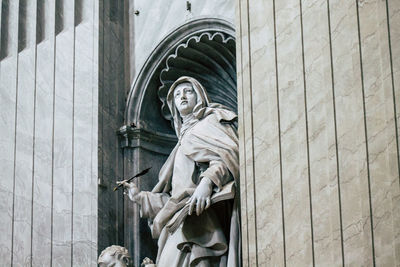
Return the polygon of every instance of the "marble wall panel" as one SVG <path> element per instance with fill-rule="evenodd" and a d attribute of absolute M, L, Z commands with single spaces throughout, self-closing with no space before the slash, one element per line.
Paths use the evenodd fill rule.
<path fill-rule="evenodd" d="M 13 217 L 14 222 L 13 231 L 13 260 L 12 265 L 22 266 L 31 264 L 31 249 L 32 201 L 33 154 L 34 150 L 33 143 L 35 118 L 34 114 L 35 96 L 35 85 L 36 51 L 35 47 L 36 43 L 36 1 L 29 1 L 22 7 L 26 12 L 20 12 L 19 23 L 19 33 L 23 38 L 24 44 L 23 49 L 18 56 L 17 91 L 16 125 L 15 150 L 14 214 Z"/>
<path fill-rule="evenodd" d="M 258 226 L 255 239 L 247 234 L 254 231 L 255 224 L 242 223 L 245 266 L 258 261 L 259 265 L 332 266 L 398 266 L 399 244 L 399 190 L 398 114 L 397 79 L 399 73 L 396 44 L 400 41 L 398 11 L 400 7 L 396 1 L 340 1 L 307 0 L 303 1 L 282 1 L 262 4 L 249 1 L 237 1 L 238 39 L 238 73 L 239 119 L 239 126 L 241 138 L 242 217 L 245 221 L 249 214 L 255 213 Z M 284 204 L 282 231 L 284 260 L 272 265 L 268 245 L 274 235 L 267 232 L 275 230 L 280 224 L 274 215 L 274 223 L 268 223 L 273 219 L 263 214 L 273 210 L 267 200 L 276 197 L 279 190 L 274 193 L 274 181 L 279 174 L 272 163 L 279 153 L 276 149 L 276 143 L 281 144 L 281 160 L 277 163 L 282 170 L 283 188 L 281 196 Z M 271 40 L 271 27 L 276 27 L 276 54 L 267 52 L 275 45 Z M 274 86 L 271 76 L 275 76 L 279 90 L 275 93 L 270 88 Z M 245 170 L 254 166 L 254 183 L 248 179 L 253 173 Z M 250 255 L 253 246 L 258 246 L 258 256 Z M 273 10 L 273 26 L 266 14 Z M 249 199 L 255 200 L 255 206 L 246 206 Z M 251 29 L 247 33 L 240 32 L 246 25 Z M 278 106 L 274 108 L 274 100 L 278 97 Z M 278 115 L 277 121 L 272 121 L 274 114 Z M 250 190 L 255 183 L 257 190 Z M 277 134 L 281 140 L 273 139 Z M 247 18 L 245 12 L 251 13 Z"/>
<path fill-rule="evenodd" d="M 97 214 L 97 203 L 92 200 L 97 198 L 97 187 L 93 187 L 97 182 L 97 175 L 92 175 L 93 149 L 98 149 L 92 147 L 92 138 L 98 139 L 94 133 L 98 130 L 93 128 L 93 120 L 97 120 L 97 114 L 91 113 L 96 109 L 92 106 L 97 104 L 97 99 L 93 100 L 95 90 L 97 90 L 97 81 L 93 81 L 93 66 L 97 66 L 97 51 L 93 51 L 94 44 L 97 40 L 93 31 L 94 25 L 94 1 L 87 0 L 81 3 L 81 17 L 82 21 L 75 29 L 75 52 L 74 59 L 75 63 L 74 72 L 74 125 L 73 129 L 74 137 L 74 153 L 73 178 L 74 176 L 73 189 L 73 238 L 72 265 L 77 266 L 91 266 L 96 265 L 97 260 L 94 256 L 93 250 L 97 251 L 97 241 L 91 239 L 91 235 L 95 232 L 91 229 L 97 226 L 97 221 L 93 221 L 93 216 Z"/>
<path fill-rule="evenodd" d="M 81 244 L 89 244 L 89 249 L 85 251 L 78 245 L 77 249 L 83 252 L 89 260 L 83 262 L 78 260 L 76 265 L 85 266 L 96 266 L 97 252 L 97 117 L 98 94 L 97 89 L 98 70 L 97 57 L 92 56 L 98 53 L 98 24 L 93 21 L 98 14 L 98 3 L 86 1 L 85 12 L 90 25 L 81 35 L 87 36 L 84 46 L 76 54 L 75 35 L 75 22 L 81 23 L 81 10 L 73 8 L 74 1 L 46 1 L 37 6 L 38 1 L 1 1 L 8 8 L 2 8 L 3 27 L 2 38 L 7 57 L 2 59 L 0 63 L 1 125 L 3 129 L 0 134 L 2 179 L 0 179 L 2 203 L 1 210 L 3 215 L 0 223 L 3 234 L 0 240 L 1 265 L 29 266 L 67 266 L 72 264 L 73 199 L 73 165 L 77 162 L 89 158 L 87 179 L 89 183 L 82 187 L 89 198 L 79 199 L 79 190 L 76 205 L 88 203 L 83 224 L 89 228 L 76 226 L 75 235 Z M 89 150 L 76 148 L 79 157 L 73 158 L 73 142 L 74 126 L 80 123 L 86 125 L 75 132 L 85 132 L 85 145 Z M 74 80 L 77 76 L 79 92 L 87 90 L 86 97 L 82 93 L 76 97 L 81 97 L 74 123 Z M 79 63 L 85 66 L 74 72 L 75 55 L 80 59 Z M 83 103 L 88 103 L 88 111 L 82 112 Z M 38 32 L 37 27 L 41 27 L 39 35 L 40 39 L 36 40 Z M 55 28 L 60 32 L 55 37 Z M 82 216 L 79 209 L 77 215 Z M 58 17 L 57 28 L 55 21 Z"/>
<path fill-rule="evenodd" d="M 71 264 L 72 260 L 72 216 L 73 218 L 72 188 L 74 179 L 72 171 L 73 165 L 73 130 L 74 80 L 74 5 L 72 1 L 59 2 L 64 6 L 58 8 L 55 12 L 62 12 L 61 17 L 63 21 L 55 22 L 62 26 L 62 31 L 56 36 L 55 45 L 55 64 L 54 107 L 53 176 L 53 208 L 52 227 L 53 231 L 52 252 L 53 264 L 57 266 L 65 266 Z"/>
<path fill-rule="evenodd" d="M 341 233 L 339 189 L 338 187 L 335 127 L 332 75 L 330 51 L 329 25 L 327 0 L 308 0 L 302 2 L 303 35 L 304 45 L 304 65 L 308 122 L 308 135 L 310 162 L 310 173 L 313 221 L 314 244 L 315 266 L 341 266 L 342 262 Z"/>
<path fill-rule="evenodd" d="M 258 266 L 283 266 L 285 261 L 285 253 L 283 227 L 283 219 L 280 164 L 280 142 L 279 129 L 278 98 L 275 63 L 274 1 L 258 2 L 248 6 L 250 33 L 251 81 L 252 108 L 254 153 L 254 168 L 257 222 Z"/>
<path fill-rule="evenodd" d="M 32 212 L 33 216 L 32 225 L 32 266 L 45 266 L 50 265 L 51 261 L 52 235 L 51 229 L 52 221 L 52 196 L 53 148 L 53 112 L 54 80 L 54 65 L 55 55 L 54 51 L 55 45 L 55 1 L 46 0 L 44 4 L 44 12 L 45 20 L 43 41 L 37 45 L 36 78 L 35 133 L 34 147 L 35 147 L 34 161 L 35 167 L 33 178 L 33 207 Z"/>
<path fill-rule="evenodd" d="M 362 56 L 362 63 L 365 106 L 365 114 L 367 130 L 368 156 L 371 185 L 371 194 L 375 260 L 376 266 L 395 266 L 399 259 L 396 253 L 396 236 L 399 236 L 400 216 L 400 189 L 398 185 L 399 177 L 398 160 L 396 137 L 395 112 L 394 106 L 390 104 L 394 98 L 392 84 L 387 16 L 386 17 L 387 8 L 386 3 L 381 1 L 368 1 L 359 5 L 360 37 Z"/>
<path fill-rule="evenodd" d="M 399 154 L 400 148 L 400 141 L 399 137 L 400 131 L 400 55 L 400 7 L 400 3 L 395 0 L 388 0 L 387 3 L 388 28 L 390 40 L 391 63 L 391 67 L 393 84 L 393 90 L 394 100 L 393 100 L 396 112 L 397 136 L 398 155 Z M 398 159 L 400 165 L 400 156 Z M 400 166 L 398 171 L 400 172 Z M 397 250 L 400 251 L 400 248 Z"/>
<path fill-rule="evenodd" d="M 91 250 L 91 265 L 96 267 L 98 256 L 98 208 L 98 201 L 99 197 L 98 192 L 98 164 L 99 160 L 98 153 L 98 145 L 99 141 L 98 136 L 99 129 L 98 125 L 99 109 L 99 87 L 98 83 L 99 79 L 99 61 L 98 57 L 99 51 L 99 12 L 99 1 L 92 1 L 89 8 L 93 8 L 92 15 L 92 36 L 93 40 L 92 45 L 93 54 L 91 74 L 92 78 L 92 116 L 93 116 L 91 124 L 92 129 L 91 134 L 91 183 L 90 187 L 92 191 L 91 200 L 91 212 L 90 216 L 91 234 L 90 238 L 91 242 L 90 252 Z"/>
<path fill-rule="evenodd" d="M 3 19 L 7 19 L 9 29 L 6 31 L 2 28 L 2 35 L 7 34 L 8 43 L 6 48 L 2 46 L 2 49 L 7 49 L 9 55 L 0 62 L 0 115 L 0 126 L 2 130 L 0 132 L 0 166 L 1 170 L 0 187 L 0 207 L 2 214 L 0 221 L 0 231 L 3 233 L 0 238 L 0 256 L 4 265 L 10 266 L 12 261 L 12 252 L 13 246 L 12 242 L 13 222 L 13 213 L 14 205 L 13 201 L 14 185 L 14 163 L 15 141 L 16 92 L 17 84 L 17 66 L 18 58 L 17 54 L 18 44 L 18 1 L 11 1 L 9 4 L 9 12 L 6 14 L 2 14 Z"/>
<path fill-rule="evenodd" d="M 254 146 L 252 133 L 253 125 L 252 107 L 251 90 L 251 63 L 250 52 L 240 54 L 241 55 L 242 86 L 241 90 L 243 110 L 243 132 L 241 137 L 243 141 L 241 149 L 243 150 L 242 154 L 245 167 L 241 177 L 244 181 L 244 185 L 246 197 L 246 214 L 248 255 L 248 262 L 249 266 L 257 266 L 258 264 L 256 224 L 257 219 L 256 206 L 256 201 L 254 177 L 254 167 L 253 163 L 254 155 Z M 246 2 L 240 2 L 239 6 L 241 17 L 241 46 L 242 51 L 250 51 L 249 32 L 249 15 L 247 11 L 247 7 Z"/>
<path fill-rule="evenodd" d="M 32 266 L 46 266 L 50 265 L 51 259 L 51 244 L 52 238 L 51 234 L 52 216 L 52 149 L 53 127 L 53 111 L 54 65 L 54 43 L 55 39 L 54 32 L 48 38 L 37 46 L 36 92 L 35 119 L 35 134 L 34 148 L 35 146 L 34 161 L 35 167 L 33 181 L 33 208 L 32 212 L 33 216 L 32 227 Z M 54 25 L 54 16 L 49 16 L 47 23 Z M 55 6 L 51 4 L 48 0 L 46 4 L 50 10 L 54 10 Z"/>
<path fill-rule="evenodd" d="M 398 172 L 400 173 L 400 108 L 400 5 L 399 1 L 388 0 L 390 1 L 386 1 L 387 5 L 387 12 L 388 28 L 390 51 L 391 68 L 393 96 L 393 101 L 395 113 L 395 123 L 397 127 L 396 135 L 398 163 Z M 395 234 L 395 257 L 399 263 L 400 251 L 400 234 Z M 397 211 L 397 216 L 400 216 L 400 211 Z M 396 225 L 397 229 L 400 229 L 400 225 Z M 400 182 L 400 176 L 399 178 L 399 184 Z"/>
<path fill-rule="evenodd" d="M 307 182 L 309 178 L 307 157 L 308 157 L 307 136 L 304 94 L 305 90 L 303 78 L 303 72 L 301 32 L 300 9 L 298 1 L 276 1 L 277 72 L 279 95 L 280 126 L 281 144 L 283 195 L 285 226 L 286 262 L 287 266 L 309 266 L 313 264 L 312 220 L 310 206 L 309 186 Z"/>
<path fill-rule="evenodd" d="M 109 170 L 109 163 L 107 150 L 104 146 L 104 144 L 107 139 L 102 136 L 108 136 L 104 133 L 104 129 L 108 123 L 104 117 L 107 109 L 105 104 L 108 103 L 109 96 L 108 95 L 109 90 L 105 90 L 105 88 L 109 88 L 108 76 L 110 65 L 106 63 L 108 59 L 107 52 L 109 50 L 111 35 L 110 31 L 107 31 L 108 25 L 108 14 L 105 10 L 109 9 L 109 1 L 100 1 L 100 9 L 103 10 L 100 14 L 100 38 L 103 40 L 99 42 L 99 91 L 99 129 L 98 133 L 99 147 L 99 167 L 98 171 L 99 179 L 99 196 L 102 200 L 99 204 L 99 234 L 100 232 L 98 239 L 100 251 L 107 247 L 109 243 L 114 243 L 113 224 L 108 223 L 110 219 L 115 219 L 115 213 L 111 210 L 109 210 L 110 203 L 112 203 L 113 199 L 107 187 L 106 180 L 107 182 L 107 170 Z"/>
<path fill-rule="evenodd" d="M 339 171 L 342 208 L 344 263 L 348 265 L 373 265 L 373 250 L 372 246 L 369 191 L 369 179 L 364 121 L 363 90 L 360 63 L 360 55 L 358 35 L 358 23 L 356 2 L 342 1 L 330 1 L 330 9 L 332 44 L 333 70 L 334 76 L 336 115 L 338 145 Z"/>
<path fill-rule="evenodd" d="M 249 266 L 248 242 L 247 209 L 247 194 L 245 178 L 245 170 L 246 164 L 244 160 L 245 156 L 244 147 L 244 121 L 243 116 L 239 116 L 238 118 L 239 128 L 238 126 L 239 144 L 240 170 L 240 190 L 241 218 L 241 235 L 242 241 L 241 245 L 242 249 L 242 262 L 244 266 Z M 237 21 L 236 22 L 236 36 L 237 40 L 239 40 L 236 44 L 237 69 L 241 71 L 237 71 L 237 82 L 238 104 L 238 113 L 243 115 L 243 98 L 245 97 L 242 92 L 243 92 L 242 63 L 242 32 L 241 13 L 242 11 L 240 7 L 241 1 L 237 0 L 235 9 Z"/>
<path fill-rule="evenodd" d="M 125 107 L 125 92 L 127 89 L 124 83 L 124 24 L 124 13 L 123 6 L 117 5 L 116 10 L 111 10 L 112 5 L 108 0 L 103 3 L 103 10 L 101 21 L 103 25 L 101 33 L 102 37 L 100 59 L 100 71 L 101 73 L 99 87 L 99 147 L 100 151 L 99 156 L 101 163 L 99 166 L 99 178 L 101 182 L 101 187 L 99 187 L 99 221 L 99 229 L 101 229 L 99 236 L 99 252 L 111 244 L 123 244 L 123 201 L 122 192 L 114 192 L 111 190 L 115 185 L 115 181 L 119 180 L 123 178 L 123 166 L 122 149 L 120 149 L 116 132 L 123 124 L 123 115 Z M 114 14 L 115 20 L 111 14 Z"/>

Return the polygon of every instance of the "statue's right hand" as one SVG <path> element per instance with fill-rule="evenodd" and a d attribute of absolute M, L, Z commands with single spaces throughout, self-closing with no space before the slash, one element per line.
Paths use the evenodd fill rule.
<path fill-rule="evenodd" d="M 124 189 L 127 189 L 128 195 L 131 200 L 135 202 L 138 202 L 138 198 L 139 190 L 136 184 L 127 182 L 127 180 L 122 180 L 124 181 L 116 181 L 117 185 L 123 185 Z M 124 193 L 125 194 L 126 194 L 125 190 Z"/>

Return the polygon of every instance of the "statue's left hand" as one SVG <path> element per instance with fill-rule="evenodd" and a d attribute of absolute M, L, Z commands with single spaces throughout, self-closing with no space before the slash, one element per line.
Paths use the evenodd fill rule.
<path fill-rule="evenodd" d="M 195 206 L 196 206 L 196 213 L 198 217 L 205 209 L 206 209 L 210 206 L 211 202 L 210 198 L 212 193 L 213 186 L 212 182 L 209 178 L 205 177 L 200 181 L 200 182 L 195 191 L 187 203 L 190 203 L 188 214 L 191 215 L 193 211 Z"/>

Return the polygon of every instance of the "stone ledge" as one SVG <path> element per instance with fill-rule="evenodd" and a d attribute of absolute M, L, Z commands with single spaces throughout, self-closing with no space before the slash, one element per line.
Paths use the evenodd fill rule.
<path fill-rule="evenodd" d="M 169 155 L 178 140 L 176 136 L 158 132 L 152 131 L 142 128 L 134 127 L 125 125 L 120 128 L 116 131 L 119 137 L 119 143 L 121 148 L 138 148 L 138 147 L 154 152 L 166 155 Z"/>

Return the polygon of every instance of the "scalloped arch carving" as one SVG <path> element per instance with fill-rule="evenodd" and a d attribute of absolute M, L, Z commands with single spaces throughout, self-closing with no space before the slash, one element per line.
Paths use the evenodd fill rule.
<path fill-rule="evenodd" d="M 130 90 L 125 108 L 125 125 L 135 124 L 138 129 L 143 129 L 156 135 L 167 137 L 172 140 L 176 140 L 175 134 L 170 124 L 168 108 L 164 104 L 167 90 L 173 81 L 183 75 L 190 75 L 199 80 L 208 91 L 212 100 L 225 105 L 236 111 L 236 74 L 235 35 L 234 26 L 225 20 L 213 18 L 203 18 L 190 21 L 170 32 L 154 49 L 144 64 Z"/>
<path fill-rule="evenodd" d="M 187 41 L 177 46 L 173 54 L 168 56 L 166 62 L 166 67 L 161 70 L 160 77 L 161 87 L 160 85 L 158 92 L 159 97 L 162 102 L 162 115 L 167 119 L 172 119 L 166 102 L 166 96 L 169 89 L 173 82 L 182 76 L 190 76 L 197 79 L 206 89 L 212 101 L 222 104 L 237 112 L 236 81 L 235 46 L 235 40 L 230 36 L 221 32 L 210 33 L 209 31 L 198 35 L 190 37 Z"/>

